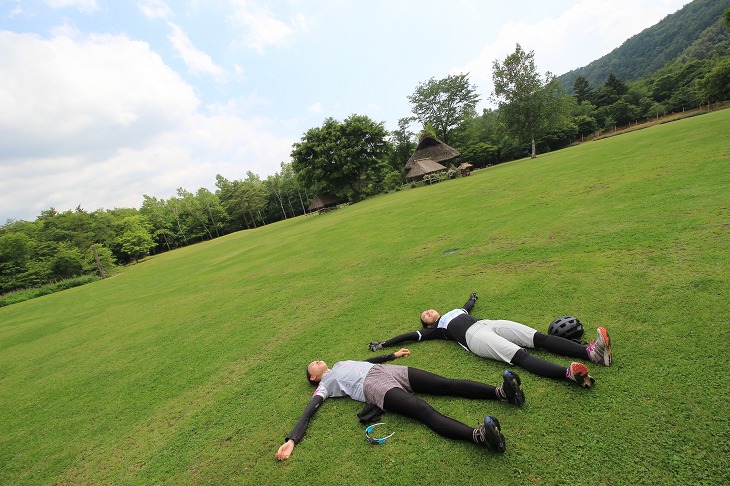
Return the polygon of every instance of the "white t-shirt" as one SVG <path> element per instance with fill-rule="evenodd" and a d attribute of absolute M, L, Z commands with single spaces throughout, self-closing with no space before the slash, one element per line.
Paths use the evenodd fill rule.
<path fill-rule="evenodd" d="M 319 395 L 326 399 L 330 397 L 337 397 L 348 396 L 358 401 L 366 402 L 363 390 L 365 378 L 374 364 L 363 361 L 342 361 L 336 363 L 330 371 L 324 374 L 313 396 Z"/>

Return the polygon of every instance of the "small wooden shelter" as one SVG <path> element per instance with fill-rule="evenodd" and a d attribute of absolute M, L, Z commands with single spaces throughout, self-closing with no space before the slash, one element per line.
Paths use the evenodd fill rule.
<path fill-rule="evenodd" d="M 338 204 L 345 202 L 344 198 L 329 194 L 318 194 L 312 201 L 308 209 L 311 212 L 315 211 L 319 212 L 323 212 L 331 210 L 336 209 Z"/>
<path fill-rule="evenodd" d="M 470 175 L 471 170 L 473 166 L 473 165 L 467 162 L 463 162 L 465 163 L 460 164 L 458 168 L 456 169 L 460 171 L 462 176 L 466 176 Z"/>
<path fill-rule="evenodd" d="M 449 162 L 455 159 L 461 155 L 459 151 L 435 138 L 430 136 L 425 136 L 419 143 L 416 149 L 404 167 L 410 170 L 417 160 L 429 159 L 445 166 Z"/>
<path fill-rule="evenodd" d="M 445 166 L 431 159 L 420 159 L 415 161 L 406 176 L 406 181 L 410 182 L 423 180 L 422 179 L 428 174 L 440 172 L 447 170 Z"/>

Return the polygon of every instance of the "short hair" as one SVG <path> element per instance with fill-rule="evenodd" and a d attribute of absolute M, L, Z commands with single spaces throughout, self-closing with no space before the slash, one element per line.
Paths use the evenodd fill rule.
<path fill-rule="evenodd" d="M 312 377 L 308 369 L 309 364 L 305 367 L 307 379 L 308 380 L 310 384 L 314 386 L 318 385 L 319 382 L 312 379 Z"/>
<path fill-rule="evenodd" d="M 421 323 L 424 328 L 428 328 L 429 326 L 433 324 L 434 323 L 429 324 L 424 321 L 422 317 L 420 319 Z"/>

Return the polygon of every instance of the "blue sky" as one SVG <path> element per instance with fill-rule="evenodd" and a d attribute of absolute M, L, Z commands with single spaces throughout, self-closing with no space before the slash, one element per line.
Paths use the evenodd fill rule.
<path fill-rule="evenodd" d="M 559 75 L 592 62 L 690 2 L 686 0 L 546 0 L 535 1 L 275 0 L 0 0 L 0 225 L 9 218 L 31 220 L 51 206 L 62 212 L 80 206 L 88 211 L 141 206 L 144 194 L 167 199 L 180 187 L 194 192 L 202 186 L 214 191 L 216 173 L 232 180 L 245 178 L 248 170 L 264 178 L 278 171 L 282 162 L 288 162 L 292 144 L 329 116 L 342 120 L 352 114 L 366 115 L 393 131 L 398 119 L 411 115 L 407 98 L 422 81 L 467 72 L 482 98 L 480 108 L 489 107 L 492 62 L 510 54 L 519 42 L 526 51 L 534 50 L 538 70 Z"/>

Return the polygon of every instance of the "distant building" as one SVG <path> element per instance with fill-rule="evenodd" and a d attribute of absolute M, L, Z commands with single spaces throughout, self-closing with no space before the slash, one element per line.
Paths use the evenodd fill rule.
<path fill-rule="evenodd" d="M 415 161 L 406 176 L 406 181 L 409 182 L 422 180 L 426 175 L 445 171 L 448 169 L 443 165 L 430 159 L 420 159 Z"/>
<path fill-rule="evenodd" d="M 315 211 L 322 212 L 334 209 L 336 209 L 338 204 L 344 203 L 346 201 L 344 198 L 336 196 L 329 194 L 320 194 L 315 196 L 308 209 L 310 212 Z"/>
<path fill-rule="evenodd" d="M 425 175 L 446 170 L 446 164 L 461 156 L 460 152 L 452 147 L 430 136 L 425 136 L 419 143 L 416 149 L 404 167 L 408 170 L 406 177 L 406 181 L 417 181 L 422 180 Z"/>

